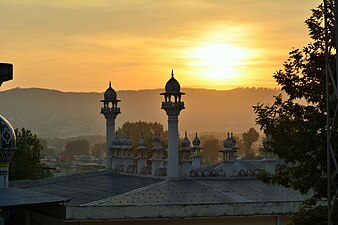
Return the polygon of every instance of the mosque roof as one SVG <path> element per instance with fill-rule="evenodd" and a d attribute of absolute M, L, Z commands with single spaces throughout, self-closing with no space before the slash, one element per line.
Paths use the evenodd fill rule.
<path fill-rule="evenodd" d="M 32 191 L 55 195 L 65 199 L 71 199 L 66 205 L 66 220 L 109 219 L 171 218 L 185 218 L 252 215 L 276 215 L 294 213 L 303 201 L 310 197 L 276 185 L 268 185 L 252 177 L 233 177 L 229 178 L 221 177 L 192 177 L 170 180 L 156 177 L 136 176 L 117 174 L 107 171 L 99 171 L 51 178 L 35 181 L 20 181 L 12 182 L 11 185 Z"/>

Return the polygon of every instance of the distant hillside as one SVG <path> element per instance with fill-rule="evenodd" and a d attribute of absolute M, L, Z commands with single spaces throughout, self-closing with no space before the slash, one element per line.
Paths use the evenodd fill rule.
<path fill-rule="evenodd" d="M 23 127 L 30 129 L 40 137 L 48 138 L 57 137 L 68 137 L 84 135 L 101 135 L 105 134 L 105 122 L 104 118 L 100 113 L 101 103 L 99 102 L 103 97 L 103 93 L 84 93 L 64 92 L 53 90 L 32 88 L 28 89 L 18 88 L 0 92 L 0 100 L 1 108 L 0 113 L 6 117 L 15 127 Z M 255 115 L 251 107 L 259 102 L 266 103 L 272 101 L 272 96 L 276 95 L 280 92 L 276 89 L 254 88 L 241 88 L 231 90 L 221 91 L 201 89 L 182 89 L 186 94 L 183 98 L 185 103 L 186 109 L 181 112 L 179 128 L 181 133 L 185 130 L 189 132 L 196 132 L 208 131 L 223 132 L 227 131 L 240 132 L 246 131 L 250 127 L 254 126 Z M 136 121 L 140 120 L 145 121 L 160 122 L 166 126 L 167 120 L 165 113 L 161 108 L 162 96 L 158 95 L 164 90 L 155 90 L 125 91 L 117 91 L 118 97 L 121 101 L 120 105 L 122 114 L 116 120 L 117 126 L 121 126 L 126 121 Z"/>

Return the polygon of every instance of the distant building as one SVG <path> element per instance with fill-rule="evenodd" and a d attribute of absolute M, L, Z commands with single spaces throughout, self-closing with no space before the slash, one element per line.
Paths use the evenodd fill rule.
<path fill-rule="evenodd" d="M 263 184 L 254 177 L 262 168 L 274 174 L 276 162 L 272 157 L 261 160 L 240 160 L 236 158 L 237 147 L 231 132 L 223 143 L 223 159 L 219 164 L 206 166 L 201 163 L 201 153 L 200 141 L 197 134 L 191 144 L 186 134 L 181 144 L 182 148 L 178 149 L 178 119 L 180 112 L 185 106 L 181 98 L 184 94 L 180 90 L 180 86 L 172 71 L 172 76 L 165 86 L 164 99 L 162 106 L 168 117 L 168 150 L 164 148 L 161 137 L 157 134 L 153 138 L 152 148 L 146 148 L 144 138 L 141 134 L 137 147 L 133 149 L 130 136 L 115 136 L 115 120 L 120 111 L 116 93 L 110 85 L 104 95 L 103 106 L 100 111 L 106 118 L 107 135 L 106 160 L 106 169 L 101 171 L 83 173 L 51 178 L 35 181 L 15 181 L 10 184 L 17 191 L 23 190 L 32 193 L 32 198 L 26 197 L 26 205 L 20 198 L 17 205 L 9 200 L 1 201 L 0 208 L 9 215 L 7 220 L 14 224 L 26 225 L 37 224 L 55 225 L 68 224 L 202 224 L 237 224 L 283 225 L 287 223 L 289 215 L 295 212 L 303 201 L 308 198 L 299 193 L 279 186 Z M 0 189 L 0 199 L 6 195 L 6 189 Z M 42 197 L 35 204 L 33 200 L 40 192 Z"/>

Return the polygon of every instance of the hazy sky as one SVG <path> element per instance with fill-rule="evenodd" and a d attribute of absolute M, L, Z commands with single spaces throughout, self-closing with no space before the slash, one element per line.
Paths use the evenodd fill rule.
<path fill-rule="evenodd" d="M 273 73 L 281 67 L 292 47 L 301 47 L 308 43 L 307 31 L 304 21 L 310 14 L 310 9 L 315 7 L 322 1 L 318 0 L 67 0 L 0 0 L 0 62 L 10 62 L 14 64 L 14 80 L 3 84 L 1 90 L 17 87 L 39 87 L 70 91 L 104 91 L 111 79 L 114 88 L 118 90 L 127 89 L 137 89 L 162 88 L 170 77 L 171 69 L 174 68 L 175 76 L 183 87 L 226 89 L 245 86 L 277 87 L 272 78 Z"/>

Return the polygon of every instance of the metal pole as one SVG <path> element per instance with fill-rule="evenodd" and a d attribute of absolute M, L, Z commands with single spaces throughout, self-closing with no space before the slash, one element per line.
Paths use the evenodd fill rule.
<path fill-rule="evenodd" d="M 327 137 L 326 142 L 327 150 L 326 148 L 327 156 L 327 217 L 328 225 L 332 225 L 331 216 L 331 187 L 330 176 L 331 172 L 330 159 L 330 113 L 329 99 L 330 97 L 329 88 L 329 62 L 329 39 L 328 34 L 327 5 L 327 0 L 324 0 L 324 14 L 325 46 L 325 75 L 326 103 L 326 111 L 327 127 L 326 125 L 327 131 Z"/>

